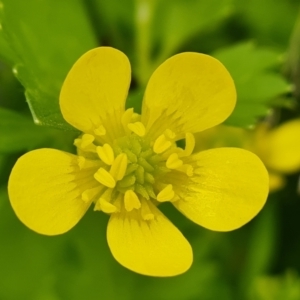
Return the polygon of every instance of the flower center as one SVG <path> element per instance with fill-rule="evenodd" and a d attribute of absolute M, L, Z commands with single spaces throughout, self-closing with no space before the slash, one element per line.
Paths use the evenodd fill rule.
<path fill-rule="evenodd" d="M 169 174 L 183 174 L 186 176 L 192 176 L 193 172 L 193 167 L 189 164 L 184 163 L 185 157 L 189 156 L 192 152 L 195 144 L 193 135 L 189 133 L 186 134 L 186 143 L 185 150 L 176 146 L 176 135 L 169 129 L 165 130 L 163 134 L 152 140 L 148 137 L 144 126 L 140 121 L 140 116 L 133 113 L 133 109 L 128 109 L 123 115 L 120 128 L 115 138 L 107 138 L 107 131 L 103 124 L 99 126 L 91 133 L 84 134 L 74 142 L 77 148 L 79 156 L 78 163 L 80 169 L 89 173 L 93 178 L 93 188 L 86 189 L 82 194 L 82 199 L 87 202 L 91 201 L 95 203 L 95 210 L 100 210 L 106 213 L 112 213 L 120 211 L 124 209 L 129 212 L 135 210 L 140 211 L 143 219 L 148 220 L 155 218 L 146 202 L 150 201 L 156 203 L 168 201 L 176 201 L 178 197 L 175 192 Z"/>

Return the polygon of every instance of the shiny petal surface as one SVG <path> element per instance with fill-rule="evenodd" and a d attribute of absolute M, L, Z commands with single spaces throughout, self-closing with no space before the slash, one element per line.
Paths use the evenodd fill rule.
<path fill-rule="evenodd" d="M 300 132 L 300 120 L 295 120 L 284 123 L 277 128 L 272 130 L 266 134 L 266 138 L 261 142 L 264 142 L 267 149 L 266 157 L 264 157 L 264 161 L 267 167 L 273 170 L 286 173 L 291 173 L 296 171 L 300 169 L 300 138 L 299 140 Z"/>
<path fill-rule="evenodd" d="M 188 242 L 177 228 L 154 206 L 149 202 L 150 208 L 156 219 L 146 221 L 141 218 L 140 213 L 136 210 L 129 213 L 125 212 L 112 214 L 108 224 L 107 233 L 108 243 L 113 255 L 118 262 L 127 268 L 133 271 L 144 275 L 155 276 L 172 276 L 180 274 L 188 270 L 193 260 L 192 249 Z"/>
<path fill-rule="evenodd" d="M 108 47 L 100 47 L 89 51 L 79 58 L 70 71 L 65 80 L 62 87 L 60 97 L 60 107 L 65 120 L 78 129 L 84 132 L 89 132 L 103 124 L 105 119 L 109 118 L 108 115 L 115 116 L 116 120 L 120 120 L 120 115 L 124 110 L 126 97 L 127 97 L 131 76 L 131 71 L 130 64 L 127 57 L 121 51 Z"/>
<path fill-rule="evenodd" d="M 142 111 L 142 120 L 150 132 L 150 135 L 157 136 L 168 128 L 175 132 L 178 135 L 182 137 L 185 132 L 198 132 L 216 125 L 222 122 L 230 115 L 234 108 L 236 101 L 236 93 L 234 84 L 230 75 L 223 65 L 217 60 L 207 55 L 192 52 L 190 53 L 182 53 L 174 56 L 167 60 L 156 69 L 149 81 L 144 96 Z"/>
<path fill-rule="evenodd" d="M 188 162 L 194 166 L 194 176 L 184 182 L 184 178 L 177 178 L 174 189 L 181 199 L 173 203 L 177 209 L 194 222 L 209 229 L 219 231 L 229 231 L 240 227 L 251 220 L 262 208 L 267 198 L 269 186 L 268 178 L 268 174 L 263 164 L 256 155 L 246 150 L 235 148 L 219 148 L 200 152 L 192 156 Z"/>
<path fill-rule="evenodd" d="M 77 161 L 77 156 L 53 149 L 40 149 L 29 152 L 21 157 L 16 163 L 10 176 L 8 189 L 11 204 L 18 218 L 27 226 L 31 229 L 39 233 L 49 235 L 54 235 L 63 233 L 71 229 L 82 217 L 90 205 L 84 202 L 81 198 L 83 180 L 78 172 L 78 167 L 73 164 Z M 85 180 L 83 184 L 93 187 L 93 182 L 89 182 Z"/>

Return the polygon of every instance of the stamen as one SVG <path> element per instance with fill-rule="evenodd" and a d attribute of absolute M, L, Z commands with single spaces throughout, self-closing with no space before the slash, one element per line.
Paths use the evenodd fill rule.
<path fill-rule="evenodd" d="M 127 166 L 127 155 L 124 153 L 122 153 L 117 156 L 112 165 L 110 170 L 110 174 L 114 177 L 116 181 L 118 181 L 122 180 L 126 172 Z"/>
<path fill-rule="evenodd" d="M 130 130 L 139 136 L 142 137 L 145 135 L 146 131 L 145 126 L 144 127 L 143 123 L 139 122 L 134 122 L 136 123 L 129 123 L 127 126 Z"/>
<path fill-rule="evenodd" d="M 181 155 L 179 156 L 187 156 L 191 155 L 194 149 L 195 145 L 195 138 L 193 134 L 191 133 L 186 133 L 185 141 L 186 145 L 185 143 L 185 148 Z"/>
<path fill-rule="evenodd" d="M 110 188 L 114 188 L 116 184 L 115 180 L 111 174 L 103 168 L 99 168 L 97 172 L 94 174 L 94 178 L 99 182 L 105 186 Z"/>
<path fill-rule="evenodd" d="M 98 202 L 97 201 L 97 205 L 99 203 L 100 208 L 103 212 L 108 213 L 114 213 L 118 211 L 117 207 L 111 203 L 102 198 L 100 198 Z M 95 210 L 96 208 L 98 206 L 95 206 Z"/>
<path fill-rule="evenodd" d="M 102 125 L 101 125 L 93 131 L 95 132 L 94 133 L 98 136 L 104 136 L 106 134 L 106 130 L 104 126 Z"/>
<path fill-rule="evenodd" d="M 97 187 L 85 190 L 82 194 L 81 197 L 82 195 L 82 200 L 87 203 L 93 200 L 101 191 L 103 187 L 99 186 Z"/>
<path fill-rule="evenodd" d="M 141 209 L 141 213 L 142 217 L 145 221 L 149 221 L 154 219 L 154 215 L 151 211 L 146 201 L 144 200 L 142 203 Z"/>
<path fill-rule="evenodd" d="M 176 135 L 172 130 L 168 129 L 166 129 L 164 133 L 168 138 L 173 140 L 176 136 Z"/>
<path fill-rule="evenodd" d="M 153 151 L 158 154 L 162 153 L 168 149 L 172 144 L 169 140 L 167 140 L 165 135 L 163 134 L 159 136 L 154 143 L 153 147 Z"/>
<path fill-rule="evenodd" d="M 114 153 L 112 148 L 109 144 L 105 144 L 102 146 L 98 146 L 96 149 L 98 155 L 101 160 L 108 165 L 112 165 L 112 164 L 114 161 Z"/>
<path fill-rule="evenodd" d="M 77 162 L 78 161 L 79 168 L 81 171 L 84 167 L 86 160 L 83 156 L 78 156 Z"/>
<path fill-rule="evenodd" d="M 83 149 L 87 147 L 92 144 L 95 139 L 95 137 L 93 135 L 89 134 L 83 134 L 82 138 L 81 136 L 80 148 L 84 148 Z"/>
<path fill-rule="evenodd" d="M 77 158 L 77 162 L 80 170 L 86 169 L 88 168 L 99 167 L 101 163 L 97 160 L 87 159 L 86 158 L 82 156 L 78 156 Z"/>
<path fill-rule="evenodd" d="M 181 166 L 182 167 L 177 168 L 177 170 L 182 172 L 189 176 L 189 177 L 193 176 L 194 172 L 194 170 L 192 166 L 188 164 L 185 164 Z"/>
<path fill-rule="evenodd" d="M 123 114 L 121 118 L 121 122 L 125 131 L 128 132 L 128 128 L 127 126 L 131 121 L 131 120 L 133 113 L 133 108 L 130 108 L 126 110 Z"/>
<path fill-rule="evenodd" d="M 172 184 L 168 184 L 163 190 L 161 190 L 157 196 L 157 200 L 160 202 L 170 201 L 175 195 L 175 193 L 174 193 Z"/>
<path fill-rule="evenodd" d="M 176 153 L 172 153 L 168 158 L 166 162 L 166 167 L 170 169 L 176 169 L 182 166 L 183 165 L 183 161 L 179 159 L 178 154 Z"/>
<path fill-rule="evenodd" d="M 134 209 L 139 209 L 141 206 L 140 200 L 139 199 L 135 192 L 131 190 L 127 190 L 125 193 L 124 197 L 124 201 L 125 209 L 130 212 L 131 211 Z"/>

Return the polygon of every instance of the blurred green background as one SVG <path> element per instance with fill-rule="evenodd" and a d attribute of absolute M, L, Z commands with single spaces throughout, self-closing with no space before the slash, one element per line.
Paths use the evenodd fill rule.
<path fill-rule="evenodd" d="M 10 206 L 7 194 L 7 183 L 10 171 L 17 158 L 28 150 L 45 147 L 74 151 L 72 144 L 78 133 L 63 120 L 58 105 L 58 97 L 61 85 L 69 69 L 79 56 L 89 49 L 103 45 L 120 49 L 129 57 L 133 69 L 131 89 L 127 105 L 139 110 L 144 89 L 149 77 L 158 65 L 173 54 L 186 51 L 194 51 L 210 54 L 220 59 L 230 71 L 236 83 L 238 94 L 238 105 L 226 124 L 244 128 L 254 127 L 260 119 L 270 118 L 277 124 L 300 117 L 300 0 L 125 0 L 121 1 L 115 0 L 1 0 L 0 5 L 0 235 L 0 300 L 54 300 L 101 299 L 216 300 L 300 300 L 300 219 L 299 172 L 289 175 L 285 188 L 270 195 L 266 205 L 256 218 L 239 230 L 227 233 L 212 232 L 191 223 L 168 205 L 162 205 L 162 209 L 184 234 L 191 243 L 194 253 L 194 262 L 192 268 L 184 274 L 173 278 L 150 278 L 133 273 L 122 267 L 112 258 L 106 242 L 106 226 L 108 217 L 101 213 L 90 211 L 76 227 L 62 236 L 52 237 L 41 236 L 31 231 L 18 220 Z M 300 140 L 300 132 L 294 136 L 295 141 Z"/>

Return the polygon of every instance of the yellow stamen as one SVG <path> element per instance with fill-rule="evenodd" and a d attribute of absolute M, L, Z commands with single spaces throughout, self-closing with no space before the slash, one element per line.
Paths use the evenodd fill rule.
<path fill-rule="evenodd" d="M 97 195 L 98 194 L 101 192 L 101 187 L 98 186 L 98 187 L 93 188 L 86 190 L 82 193 L 82 199 L 84 202 L 88 202 L 93 200 Z"/>
<path fill-rule="evenodd" d="M 132 118 L 133 112 L 133 108 L 129 108 L 131 109 L 127 109 L 123 114 L 121 118 L 121 122 L 123 126 L 124 130 L 128 132 L 128 126 L 127 128 L 128 123 L 130 123 Z"/>
<path fill-rule="evenodd" d="M 154 219 L 154 215 L 151 211 L 146 202 L 147 201 L 143 201 L 141 208 L 141 214 L 143 219 L 147 221 L 153 220 Z"/>
<path fill-rule="evenodd" d="M 163 134 L 159 136 L 154 143 L 153 147 L 153 151 L 157 154 L 159 154 L 163 152 L 169 148 L 170 147 L 172 143 L 168 140 L 167 140 L 165 135 Z"/>
<path fill-rule="evenodd" d="M 195 138 L 193 134 L 191 133 L 186 133 L 185 141 L 186 145 L 185 144 L 185 149 L 182 153 L 181 156 L 187 156 L 191 155 L 194 149 L 195 145 Z"/>
<path fill-rule="evenodd" d="M 145 135 L 146 131 L 145 126 L 144 127 L 143 123 L 139 122 L 134 122 L 136 123 L 129 123 L 127 126 L 130 130 L 139 136 L 142 137 Z"/>
<path fill-rule="evenodd" d="M 84 167 L 86 160 L 83 156 L 78 156 L 77 162 L 78 161 L 79 168 L 81 171 Z"/>
<path fill-rule="evenodd" d="M 178 158 L 178 154 L 176 153 L 172 153 L 167 160 L 166 163 L 167 168 L 172 169 L 176 169 L 182 166 L 183 165 L 183 161 Z"/>
<path fill-rule="evenodd" d="M 174 193 L 172 184 L 168 184 L 163 190 L 161 190 L 157 196 L 157 200 L 160 202 L 170 201 L 175 195 L 175 193 Z"/>
<path fill-rule="evenodd" d="M 193 176 L 194 172 L 194 170 L 192 166 L 188 164 L 185 164 L 181 166 L 182 167 L 177 168 L 177 170 L 185 173 L 190 177 Z"/>
<path fill-rule="evenodd" d="M 127 166 L 127 155 L 124 153 L 122 153 L 118 155 L 112 164 L 110 171 L 111 176 L 113 176 L 114 177 L 116 181 L 118 181 L 122 180 L 126 172 Z"/>
<path fill-rule="evenodd" d="M 92 144 L 95 139 L 95 137 L 93 135 L 89 134 L 83 134 L 82 139 L 81 137 L 81 142 L 80 146 L 81 148 L 85 148 L 90 145 Z"/>
<path fill-rule="evenodd" d="M 96 149 L 98 155 L 101 160 L 108 165 L 112 165 L 112 164 L 114 161 L 114 152 L 112 148 L 109 144 L 105 144 L 102 146 L 98 146 Z"/>
<path fill-rule="evenodd" d="M 106 130 L 103 125 L 100 125 L 99 127 L 94 130 L 94 133 L 98 136 L 104 136 L 106 134 Z"/>
<path fill-rule="evenodd" d="M 94 178 L 99 182 L 105 186 L 110 188 L 114 188 L 116 184 L 116 182 L 112 175 L 107 171 L 103 168 L 99 168 L 97 172 L 94 174 Z"/>
<path fill-rule="evenodd" d="M 134 209 L 139 209 L 141 206 L 140 200 L 139 199 L 135 192 L 131 190 L 127 190 L 125 193 L 124 197 L 124 201 L 125 209 L 130 212 L 131 211 Z"/>
<path fill-rule="evenodd" d="M 116 206 L 102 198 L 100 198 L 98 202 L 99 202 L 99 205 L 102 211 L 106 213 L 113 213 L 117 211 L 118 210 Z M 95 208 L 97 207 L 96 205 Z"/>
<path fill-rule="evenodd" d="M 166 129 L 164 133 L 169 139 L 173 139 L 177 136 L 176 135 L 172 130 L 168 129 Z"/>

